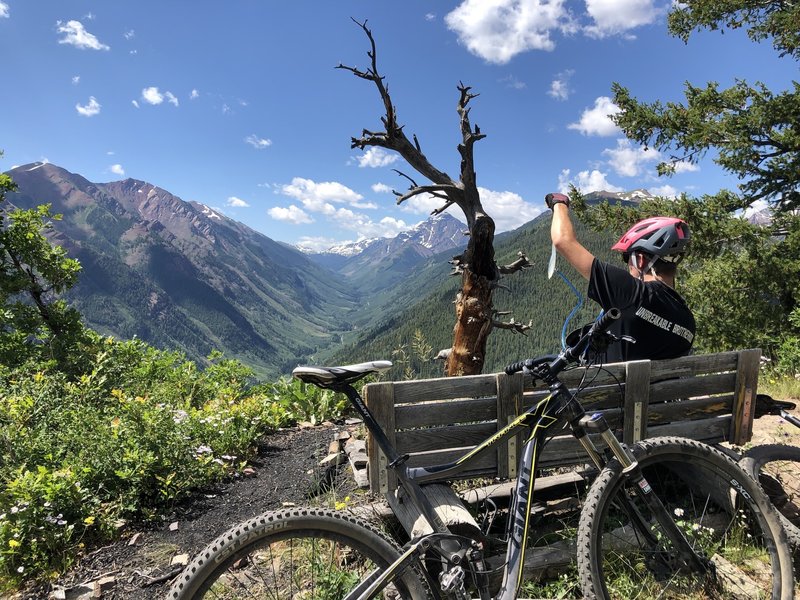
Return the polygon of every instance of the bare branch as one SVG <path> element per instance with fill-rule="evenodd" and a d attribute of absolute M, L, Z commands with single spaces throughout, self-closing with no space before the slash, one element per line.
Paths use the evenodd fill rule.
<path fill-rule="evenodd" d="M 507 322 L 502 322 L 494 320 L 492 322 L 492 327 L 502 329 L 509 330 L 515 333 L 520 333 L 524 335 L 527 330 L 531 329 L 532 325 L 532 320 L 527 325 L 522 323 L 516 322 L 513 318 Z"/>
<path fill-rule="evenodd" d="M 428 193 L 436 197 L 447 200 L 451 203 L 455 201 L 450 200 L 446 192 L 459 192 L 460 190 L 453 185 L 429 185 L 425 186 L 420 186 L 411 189 L 399 197 L 396 202 L 399 204 L 412 197 L 424 193 Z"/>
<path fill-rule="evenodd" d="M 502 274 L 509 274 L 533 267 L 533 264 L 529 260 L 525 253 L 519 250 L 517 254 L 519 258 L 508 265 L 498 266 L 499 272 Z"/>

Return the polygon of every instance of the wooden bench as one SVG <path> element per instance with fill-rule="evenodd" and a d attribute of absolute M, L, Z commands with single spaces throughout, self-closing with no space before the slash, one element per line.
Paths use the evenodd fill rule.
<path fill-rule="evenodd" d="M 761 352 L 759 348 L 654 361 L 643 360 L 605 365 L 602 370 L 578 368 L 564 373 L 561 379 L 571 388 L 576 388 L 584 376 L 590 382 L 579 396 L 587 412 L 603 412 L 610 425 L 626 444 L 657 436 L 682 436 L 709 443 L 728 442 L 740 446 L 750 440 Z M 511 376 L 497 373 L 465 377 L 373 383 L 365 386 L 364 398 L 399 453 L 409 455 L 408 466 L 425 466 L 453 460 L 503 427 L 522 410 L 531 406 L 548 393 L 539 383 L 536 388 L 520 373 Z M 523 439 L 519 436 L 484 456 L 463 478 L 511 479 L 515 477 Z M 559 433 L 545 446 L 538 466 L 543 469 L 587 463 L 586 455 L 568 431 L 559 429 Z M 386 467 L 386 458 L 368 438 L 370 490 L 385 497 L 396 511 L 403 509 L 395 496 L 396 481 Z M 415 519 L 412 515 L 404 525 L 411 534 Z"/>

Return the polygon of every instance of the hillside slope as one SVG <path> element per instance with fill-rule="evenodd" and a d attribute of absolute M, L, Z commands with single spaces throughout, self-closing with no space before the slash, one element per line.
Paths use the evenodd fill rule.
<path fill-rule="evenodd" d="M 349 327 L 346 320 L 358 301 L 347 286 L 330 271 L 319 266 L 300 253 L 196 202 L 187 202 L 149 183 L 130 179 L 109 183 L 93 183 L 52 164 L 20 166 L 9 173 L 20 189 L 7 197 L 9 203 L 24 208 L 50 202 L 53 212 L 63 214 L 63 220 L 55 222 L 55 240 L 84 266 L 78 284 L 67 296 L 94 330 L 124 338 L 138 337 L 159 347 L 183 350 L 191 358 L 202 361 L 212 350 L 219 350 L 254 367 L 260 375 L 271 376 L 284 371 L 329 342 L 334 334 Z"/>

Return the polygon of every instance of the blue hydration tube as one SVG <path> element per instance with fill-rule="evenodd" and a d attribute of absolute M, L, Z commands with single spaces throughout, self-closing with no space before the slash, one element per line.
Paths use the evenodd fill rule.
<path fill-rule="evenodd" d="M 582 295 L 578 290 L 564 274 L 559 269 L 554 272 L 557 273 L 575 295 L 577 299 L 577 303 L 566 318 L 562 327 L 561 336 L 561 343 L 562 349 L 566 349 L 566 337 L 568 324 L 583 305 L 584 300 Z"/>

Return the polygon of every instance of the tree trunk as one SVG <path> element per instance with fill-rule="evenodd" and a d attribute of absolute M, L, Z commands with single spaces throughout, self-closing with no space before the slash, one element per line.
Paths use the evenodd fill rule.
<path fill-rule="evenodd" d="M 469 224 L 471 233 L 469 242 L 463 257 L 462 287 L 456 298 L 456 322 L 454 327 L 453 344 L 446 366 L 446 376 L 454 376 L 481 374 L 484 365 L 487 339 L 492 330 L 493 318 L 492 296 L 495 282 L 498 278 L 497 266 L 494 260 L 493 238 L 495 227 L 493 220 L 481 210 L 473 223 Z"/>
<path fill-rule="evenodd" d="M 483 368 L 487 340 L 492 328 L 492 284 L 487 278 L 473 273 L 467 268 L 463 272 L 462 287 L 456 298 L 456 322 L 454 327 L 453 344 L 446 366 L 446 376 L 456 376 L 480 374 Z"/>

